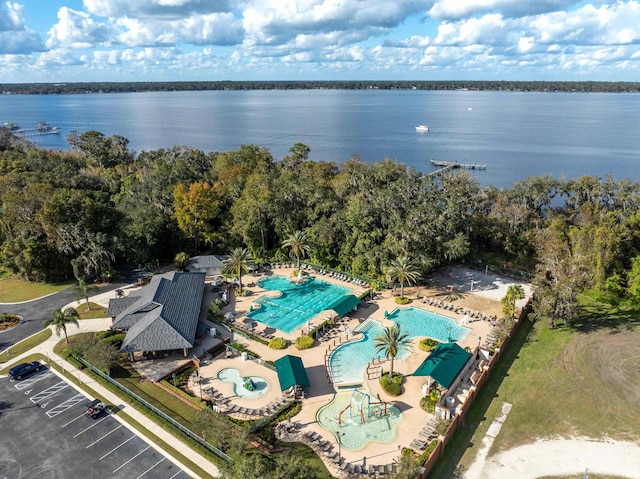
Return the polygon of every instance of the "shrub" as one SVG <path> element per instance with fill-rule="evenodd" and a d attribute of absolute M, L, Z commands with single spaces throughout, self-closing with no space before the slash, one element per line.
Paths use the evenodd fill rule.
<path fill-rule="evenodd" d="M 433 351 L 438 344 L 440 344 L 436 340 L 429 338 L 425 338 L 421 340 L 419 344 L 419 348 L 424 351 L 429 352 Z"/>
<path fill-rule="evenodd" d="M 402 386 L 403 378 L 402 374 L 398 373 L 394 373 L 390 379 L 388 373 L 384 373 L 380 379 L 380 384 L 386 393 L 394 396 L 398 396 L 402 394 Z"/>
<path fill-rule="evenodd" d="M 422 398 L 420 402 L 420 407 L 426 411 L 430 413 L 435 413 L 435 407 L 440 397 L 440 391 L 435 389 L 430 392 L 430 395 Z"/>
<path fill-rule="evenodd" d="M 107 338 L 116 334 L 118 334 L 118 331 L 114 329 L 107 329 L 109 330 L 102 331 L 97 333 L 99 338 L 102 339 L 103 339 Z"/>
<path fill-rule="evenodd" d="M 102 339 L 102 342 L 109 344 L 111 344 L 118 349 L 120 348 L 127 334 L 123 333 L 118 333 L 116 334 L 110 335 L 107 337 Z"/>
<path fill-rule="evenodd" d="M 310 336 L 305 335 L 298 337 L 295 341 L 295 345 L 298 350 L 303 350 L 308 349 L 314 346 L 315 342 L 313 338 Z"/>
<path fill-rule="evenodd" d="M 283 338 L 273 337 L 269 342 L 268 347 L 271 349 L 281 350 L 286 348 L 287 346 L 287 341 Z"/>
<path fill-rule="evenodd" d="M 411 299 L 408 297 L 396 297 L 395 300 L 396 303 L 400 305 L 405 305 L 411 302 Z"/>

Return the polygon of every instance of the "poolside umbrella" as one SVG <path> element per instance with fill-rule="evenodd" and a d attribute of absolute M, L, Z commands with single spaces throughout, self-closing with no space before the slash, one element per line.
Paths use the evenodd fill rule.
<path fill-rule="evenodd" d="M 253 329 L 257 326 L 257 322 L 254 321 L 250 318 L 245 318 L 243 321 L 245 325 L 245 327 L 249 329 Z"/>
<path fill-rule="evenodd" d="M 269 326 L 265 328 L 263 332 L 267 335 L 275 334 L 278 331 L 272 327 Z"/>
<path fill-rule="evenodd" d="M 225 320 L 228 321 L 233 321 L 233 320 L 235 317 L 235 313 L 231 311 L 230 311 L 224 314 L 224 316 Z"/>

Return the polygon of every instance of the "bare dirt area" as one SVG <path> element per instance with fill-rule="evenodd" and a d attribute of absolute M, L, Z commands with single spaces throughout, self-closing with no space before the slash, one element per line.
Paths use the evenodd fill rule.
<path fill-rule="evenodd" d="M 585 332 L 551 331 L 543 329 L 521 351 L 522 365 L 515 363 L 497 395 L 514 403 L 502 433 L 497 436 L 489 458 L 484 458 L 479 454 L 464 477 L 468 479 L 500 478 L 523 479 L 584 473 L 586 469 L 594 473 L 640 479 L 640 329 L 631 322 L 610 326 L 596 325 L 586 328 Z M 515 378 L 522 375 L 526 370 L 527 379 Z"/>

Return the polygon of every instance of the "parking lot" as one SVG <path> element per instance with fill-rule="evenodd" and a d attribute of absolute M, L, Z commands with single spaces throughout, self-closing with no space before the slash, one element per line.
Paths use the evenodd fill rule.
<path fill-rule="evenodd" d="M 62 479 L 74 477 L 85 479 L 120 478 L 135 479 L 188 479 L 188 475 L 144 440 L 114 418 L 114 408 L 109 405 L 108 411 L 96 418 L 92 418 L 85 413 L 90 400 L 47 368 L 41 371 L 21 381 L 0 380 L 0 479 L 24 479 L 37 477 L 43 479 Z"/>

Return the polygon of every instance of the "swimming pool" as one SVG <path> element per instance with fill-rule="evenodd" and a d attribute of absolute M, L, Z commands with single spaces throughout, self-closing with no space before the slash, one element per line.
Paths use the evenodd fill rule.
<path fill-rule="evenodd" d="M 320 408 L 316 416 L 318 423 L 328 430 L 332 432 L 343 448 L 351 450 L 357 450 L 374 441 L 385 443 L 391 442 L 395 439 L 397 426 L 402 420 L 402 413 L 396 406 L 380 404 L 376 398 L 370 397 L 368 391 L 362 390 L 356 390 L 361 401 L 354 400 L 354 391 L 339 392 L 329 404 Z"/>
<path fill-rule="evenodd" d="M 339 346 L 331 355 L 329 359 L 329 370 L 333 383 L 352 383 L 362 381 L 367 364 L 379 356 L 374 347 L 374 338 L 382 333 L 383 329 L 381 323 L 375 320 L 369 319 L 356 328 L 356 332 L 364 333 L 362 339 Z M 403 333 L 407 333 L 410 338 L 427 336 L 442 342 L 447 342 L 450 336 L 452 341 L 464 340 L 471 329 L 459 325 L 452 319 L 438 314 L 415 308 L 399 308 L 386 318 L 399 325 Z M 407 350 L 399 352 L 395 359 L 405 359 L 412 351 Z"/>
<path fill-rule="evenodd" d="M 307 278 L 302 284 L 293 283 L 287 278 L 283 276 L 262 277 L 257 284 L 265 290 L 273 290 L 282 292 L 278 297 L 263 296 L 255 301 L 260 307 L 251 312 L 247 316 L 256 321 L 263 323 L 287 333 L 291 333 L 317 315 L 328 308 L 337 301 L 350 293 L 350 289 L 323 281 L 316 278 Z"/>
<path fill-rule="evenodd" d="M 250 376 L 253 389 L 252 391 L 244 387 L 245 378 L 240 375 L 238 370 L 234 368 L 225 368 L 218 372 L 217 378 L 222 381 L 232 382 L 234 385 L 234 392 L 238 397 L 245 398 L 255 398 L 264 394 L 268 388 L 268 383 L 264 378 L 255 376 Z"/>

